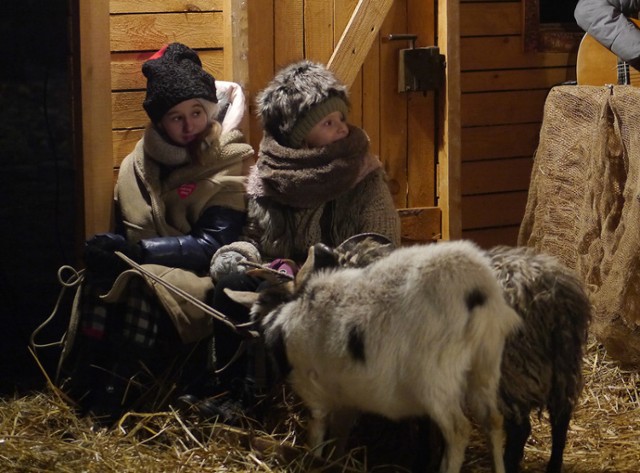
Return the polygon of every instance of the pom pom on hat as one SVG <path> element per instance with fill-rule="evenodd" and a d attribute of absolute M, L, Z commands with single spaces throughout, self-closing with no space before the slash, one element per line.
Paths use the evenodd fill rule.
<path fill-rule="evenodd" d="M 203 69 L 201 61 L 196 52 L 192 49 L 180 43 L 171 43 L 159 51 L 143 64 L 142 71 L 147 80 L 147 89 L 143 107 L 154 124 L 159 122 L 167 111 L 176 105 L 186 100 L 193 99 L 204 99 L 213 103 L 217 103 L 214 77 Z"/>
<path fill-rule="evenodd" d="M 303 60 L 283 68 L 257 97 L 257 113 L 263 124 L 265 131 L 275 138 L 282 145 L 294 148 L 299 148 L 308 132 L 324 117 L 334 111 L 340 111 L 347 117 L 349 105 L 346 86 L 335 77 L 324 65 L 307 60 Z"/>

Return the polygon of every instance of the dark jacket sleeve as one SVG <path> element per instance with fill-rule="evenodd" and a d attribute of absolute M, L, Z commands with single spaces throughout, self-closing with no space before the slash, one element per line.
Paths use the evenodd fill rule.
<path fill-rule="evenodd" d="M 221 206 L 212 206 L 205 211 L 194 226 L 190 234 L 172 237 L 158 237 L 141 240 L 143 264 L 156 264 L 187 269 L 199 272 L 208 270 L 211 258 L 215 251 L 222 246 L 238 240 L 246 219 L 246 213 Z"/>

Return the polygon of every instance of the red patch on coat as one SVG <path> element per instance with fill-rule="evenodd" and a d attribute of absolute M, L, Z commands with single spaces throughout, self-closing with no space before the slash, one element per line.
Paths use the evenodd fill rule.
<path fill-rule="evenodd" d="M 183 199 L 187 198 L 188 196 L 192 194 L 196 187 L 196 183 L 188 183 L 181 185 L 178 189 L 178 193 L 180 198 Z"/>

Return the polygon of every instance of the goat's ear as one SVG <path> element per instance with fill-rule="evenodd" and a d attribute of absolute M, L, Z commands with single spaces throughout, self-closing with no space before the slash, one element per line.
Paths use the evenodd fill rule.
<path fill-rule="evenodd" d="M 257 292 L 249 291 L 238 291 L 225 288 L 224 291 L 230 299 L 246 307 L 251 308 L 258 299 L 259 295 Z"/>
<path fill-rule="evenodd" d="M 302 287 L 312 273 L 320 269 L 328 267 L 335 267 L 338 263 L 336 254 L 333 249 L 322 243 L 318 243 L 309 247 L 307 258 L 297 274 L 295 280 L 295 287 L 298 288 Z"/>
<path fill-rule="evenodd" d="M 295 280 L 295 287 L 300 288 L 305 283 L 309 276 L 314 270 L 314 251 L 313 246 L 309 248 L 307 258 L 304 263 L 301 267 L 296 275 Z"/>
<path fill-rule="evenodd" d="M 334 267 L 338 266 L 338 259 L 337 254 L 334 249 L 329 247 L 324 244 L 320 243 L 313 246 L 314 256 L 314 269 L 318 270 L 319 269 Z"/>

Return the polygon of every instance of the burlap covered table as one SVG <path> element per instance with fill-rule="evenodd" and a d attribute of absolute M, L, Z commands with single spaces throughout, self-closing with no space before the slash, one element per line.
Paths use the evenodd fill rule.
<path fill-rule="evenodd" d="M 558 86 L 551 90 L 545 104 L 544 117 L 534 163 L 525 215 L 520 230 L 518 242 L 555 255 L 568 266 L 576 270 L 586 283 L 594 308 L 592 331 L 611 356 L 626 365 L 640 366 L 640 88 L 630 86 Z"/>

